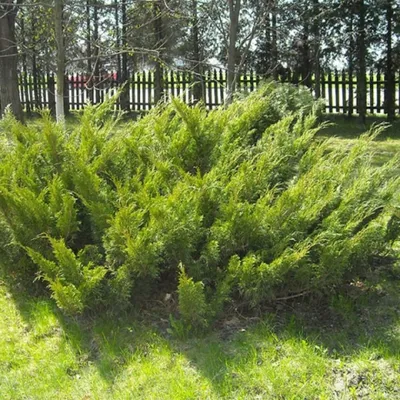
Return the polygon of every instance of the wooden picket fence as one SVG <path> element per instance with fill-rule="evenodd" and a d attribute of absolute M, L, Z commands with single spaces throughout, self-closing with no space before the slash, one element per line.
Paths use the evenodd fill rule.
<path fill-rule="evenodd" d="M 156 88 L 154 71 L 135 72 L 131 74 L 125 87 L 124 93 L 117 105 L 131 111 L 140 112 L 149 110 L 155 105 L 156 91 L 161 92 L 163 98 L 180 97 L 188 104 L 193 104 L 197 101 L 194 97 L 194 84 L 201 85 L 202 100 L 208 109 L 212 109 L 224 103 L 226 92 L 226 72 L 221 69 L 206 70 L 201 79 L 195 79 L 194 73 L 182 71 L 165 71 L 162 81 L 162 87 Z M 110 72 L 96 78 L 74 73 L 65 77 L 65 112 L 82 109 L 89 101 L 94 104 L 99 104 L 121 87 L 122 83 L 116 72 Z M 320 97 L 325 100 L 327 113 L 344 113 L 350 115 L 357 114 L 357 78 L 346 71 L 321 71 L 320 78 Z M 36 76 L 28 75 L 19 75 L 20 96 L 23 106 L 28 113 L 36 111 L 44 108 L 55 109 L 55 98 L 56 82 L 53 74 Z M 383 114 L 387 112 L 385 97 L 387 82 L 385 75 L 379 71 L 370 71 L 366 77 L 367 91 L 367 111 L 372 114 Z M 238 92 L 250 92 L 256 89 L 265 78 L 253 72 L 246 72 L 241 75 L 237 86 Z M 308 84 L 315 95 L 316 89 L 315 75 L 305 80 L 297 74 L 287 71 L 277 77 L 281 81 L 297 84 Z M 395 112 L 400 115 L 400 73 L 395 73 Z"/>

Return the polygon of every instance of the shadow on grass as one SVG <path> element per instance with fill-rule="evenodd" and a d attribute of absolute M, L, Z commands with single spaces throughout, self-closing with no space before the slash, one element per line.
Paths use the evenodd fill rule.
<path fill-rule="evenodd" d="M 255 377 L 262 373 L 273 374 L 279 363 L 284 364 L 286 360 L 297 356 L 306 345 L 305 357 L 316 357 L 312 366 L 306 366 L 303 379 L 310 384 L 312 373 L 318 373 L 318 366 L 322 358 L 328 362 L 340 359 L 348 360 L 365 352 L 376 358 L 400 358 L 399 316 L 400 312 L 400 284 L 398 280 L 375 274 L 366 282 L 356 282 L 343 288 L 340 292 L 328 298 L 304 298 L 296 301 L 276 304 L 270 311 L 252 317 L 233 313 L 217 323 L 213 331 L 202 337 L 179 340 L 174 337 L 169 329 L 167 308 L 159 308 L 153 311 L 132 312 L 118 315 L 87 316 L 73 319 L 64 316 L 47 297 L 31 297 L 17 280 L 2 273 L 0 277 L 7 286 L 22 318 L 31 330 L 47 312 L 56 316 L 62 331 L 63 340 L 74 349 L 78 365 L 77 369 L 67 374 L 77 374 L 89 364 L 94 365 L 103 378 L 111 385 L 133 360 L 139 364 L 155 362 L 158 349 L 163 348 L 171 359 L 170 369 L 174 366 L 174 358 L 182 356 L 212 388 L 212 394 L 218 398 L 230 397 L 235 392 L 256 396 L 258 392 L 265 393 L 266 388 L 259 388 L 245 375 L 248 370 Z M 285 393 L 287 382 L 280 376 L 280 392 Z M 315 391 L 307 394 L 312 397 L 318 389 L 318 380 L 326 374 L 321 370 L 322 375 L 316 378 Z M 270 379 L 279 379 L 271 374 Z"/>
<path fill-rule="evenodd" d="M 324 114 L 322 120 L 332 123 L 320 132 L 320 135 L 329 137 L 334 136 L 346 139 L 355 139 L 367 131 L 375 124 L 387 123 L 385 116 L 367 116 L 365 124 L 361 123 L 355 116 L 350 118 L 341 114 L 340 115 L 330 114 Z M 400 119 L 398 116 L 377 139 L 379 141 L 390 139 L 400 139 Z"/>
<path fill-rule="evenodd" d="M 332 147 L 350 148 L 354 144 L 355 140 L 370 129 L 373 124 L 386 123 L 385 118 L 383 117 L 372 116 L 368 117 L 365 125 L 359 122 L 355 117 L 349 118 L 342 115 L 324 115 L 323 120 L 331 123 L 331 125 L 324 128 L 318 133 L 317 138 L 323 139 L 330 138 Z M 381 166 L 392 159 L 395 155 L 400 153 L 400 118 L 397 118 L 393 123 L 386 128 L 375 140 L 371 149 L 374 153 L 373 166 Z M 396 168 L 396 175 L 400 172 L 400 168 Z"/>

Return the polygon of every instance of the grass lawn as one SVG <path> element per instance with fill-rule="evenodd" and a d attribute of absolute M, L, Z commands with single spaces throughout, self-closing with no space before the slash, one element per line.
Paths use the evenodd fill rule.
<path fill-rule="evenodd" d="M 400 120 L 398 117 L 393 124 L 388 124 L 386 122 L 384 117 L 368 117 L 365 126 L 358 121 L 355 117 L 349 119 L 349 118 L 337 115 L 329 115 L 325 118 L 332 124 L 320 132 L 319 137 L 326 138 L 331 138 L 334 145 L 337 146 L 348 146 L 352 144 L 356 138 L 371 128 L 375 124 L 387 124 L 387 129 L 376 139 L 374 146 L 376 164 L 380 165 L 389 160 L 395 153 L 400 152 Z"/>
<path fill-rule="evenodd" d="M 170 305 L 160 302 L 155 311 L 135 310 L 118 316 L 84 317 L 73 319 L 63 316 L 48 297 L 29 296 L 18 278 L 7 274 L 0 268 L 0 399 L 249 399 L 400 399 L 400 270 L 395 277 L 382 267 L 361 281 L 352 282 L 330 297 L 306 297 L 280 302 L 257 312 L 231 309 L 205 337 L 180 339 L 171 332 L 168 317 L 171 311 Z M 396 124 L 386 135 L 376 142 L 377 164 L 382 162 L 400 149 L 400 125 Z M 338 136 L 333 143 L 347 146 L 362 131 L 357 124 L 344 120 L 322 132 L 322 136 Z"/>
<path fill-rule="evenodd" d="M 389 124 L 386 121 L 386 117 L 382 116 L 367 116 L 366 123 L 364 126 L 356 117 L 349 118 L 346 116 L 334 114 L 325 114 L 323 119 L 331 123 L 331 126 L 325 129 L 323 133 L 324 136 L 337 136 L 341 138 L 353 139 L 367 130 L 375 124 L 386 124 L 388 127 L 385 133 L 379 137 L 379 140 L 391 140 L 400 139 L 400 118 L 398 117 L 393 123 Z"/>
<path fill-rule="evenodd" d="M 151 314 L 133 312 L 117 317 L 104 316 L 99 318 L 69 319 L 62 316 L 50 299 L 27 297 L 15 281 L 11 284 L 10 279 L 0 279 L 0 399 L 223 399 L 400 399 L 400 280 L 383 280 L 376 277 L 344 287 L 340 293 L 329 299 L 304 298 L 295 302 L 283 302 L 250 317 L 233 311 L 217 325 L 212 333 L 200 338 L 179 339 L 174 337 L 168 329 L 168 310 L 166 306 Z"/>

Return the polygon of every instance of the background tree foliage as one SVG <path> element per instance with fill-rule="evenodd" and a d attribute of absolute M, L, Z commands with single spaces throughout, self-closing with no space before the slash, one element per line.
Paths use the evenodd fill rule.
<path fill-rule="evenodd" d="M 148 0 L 89 0 L 85 2 L 65 0 L 63 4 L 63 30 L 66 61 L 65 72 L 81 72 L 93 78 L 91 84 L 95 85 L 105 71 L 116 70 L 121 81 L 128 79 L 132 71 L 144 68 L 155 68 L 158 81 L 162 78 L 162 72 L 166 66 L 194 71 L 199 80 L 196 98 L 200 99 L 202 94 L 201 79 L 204 68 L 211 64 L 221 64 L 228 72 L 228 91 L 234 91 L 237 76 L 245 69 L 255 69 L 258 73 L 275 77 L 286 74 L 287 68 L 302 76 L 306 85 L 311 86 L 311 74 L 320 79 L 320 68 L 344 68 L 361 78 L 369 67 L 378 68 L 388 76 L 388 106 L 393 108 L 391 98 L 394 92 L 393 75 L 400 67 L 400 8 L 398 2 L 391 0 L 265 0 L 261 1 L 245 0 Z M 5 54 L 3 65 L 10 59 L 15 64 L 12 69 L 35 75 L 56 70 L 56 46 L 53 15 L 54 1 L 21 0 L 17 2 L 4 2 L 1 11 L 4 22 L 9 20 L 15 31 L 15 38 L 4 39 L 15 44 L 13 49 L 18 52 L 18 65 L 13 54 Z M 365 86 L 363 79 L 359 79 L 359 112 L 362 118 L 365 113 Z M 5 97 L 3 103 L 17 103 L 16 89 L 16 75 L 12 78 L 14 90 L 7 90 L 16 97 L 11 101 Z M 388 108 L 389 119 L 393 119 L 394 111 Z M 162 93 L 157 93 L 157 99 L 162 97 Z"/>

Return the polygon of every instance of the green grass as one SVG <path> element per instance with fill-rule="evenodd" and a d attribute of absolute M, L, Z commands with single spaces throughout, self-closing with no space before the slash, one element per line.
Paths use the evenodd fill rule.
<path fill-rule="evenodd" d="M 105 315 L 96 318 L 89 316 L 73 319 L 64 317 L 47 296 L 30 296 L 19 279 L 6 274 L 0 269 L 0 399 L 251 399 L 400 399 L 400 279 L 385 272 L 377 272 L 361 282 L 353 282 L 329 298 L 301 298 L 280 302 L 259 312 L 245 313 L 240 310 L 231 310 L 204 337 L 179 339 L 171 332 L 168 319 L 171 309 L 169 304 L 160 304 L 156 310 L 137 310 L 117 316 Z M 350 146 L 353 139 L 365 130 L 355 122 L 344 119 L 321 132 L 321 136 L 335 136 L 334 146 Z M 400 127 L 397 122 L 376 144 L 376 163 L 382 163 L 400 150 Z"/>
<path fill-rule="evenodd" d="M 373 276 L 367 281 L 348 286 L 330 299 L 298 299 L 294 302 L 281 302 L 257 315 L 245 316 L 233 311 L 215 326 L 212 332 L 202 337 L 180 340 L 171 335 L 167 318 L 169 311 L 168 306 L 160 306 L 156 312 L 132 312 L 115 317 L 106 315 L 94 318 L 67 319 L 57 310 L 52 301 L 44 297 L 29 297 L 17 281 L 6 278 L 2 273 L 0 282 L 0 399 L 223 399 L 369 399 L 400 398 L 400 281 Z"/>
<path fill-rule="evenodd" d="M 400 119 L 397 118 L 392 124 L 388 124 L 384 117 L 372 116 L 368 117 L 365 125 L 359 122 L 358 118 L 348 118 L 341 115 L 326 115 L 324 119 L 331 124 L 318 133 L 320 138 L 331 138 L 332 142 L 334 146 L 351 146 L 356 138 L 370 129 L 376 124 L 386 124 L 388 128 L 380 135 L 379 135 L 374 143 L 374 149 L 375 155 L 374 159 L 377 166 L 389 161 L 392 156 L 400 151 Z"/>
<path fill-rule="evenodd" d="M 324 114 L 323 120 L 330 122 L 330 126 L 324 129 L 321 133 L 324 136 L 334 136 L 347 139 L 353 139 L 360 135 L 370 128 L 375 124 L 387 124 L 388 126 L 387 130 L 377 139 L 383 141 L 400 139 L 400 118 L 397 117 L 395 121 L 391 124 L 387 123 L 385 116 L 367 116 L 365 124 L 361 123 L 357 117 L 348 118 L 347 116 L 331 114 Z"/>

